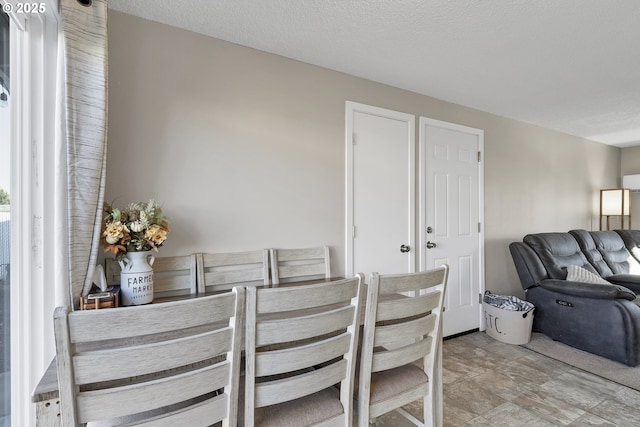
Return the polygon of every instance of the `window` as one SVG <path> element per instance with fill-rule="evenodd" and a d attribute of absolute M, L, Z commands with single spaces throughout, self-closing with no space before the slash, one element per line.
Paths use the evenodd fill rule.
<path fill-rule="evenodd" d="M 10 371 L 10 281 L 9 275 L 11 238 L 10 233 L 10 178 L 11 174 L 10 135 L 10 113 L 9 104 L 10 100 L 9 83 L 10 76 L 9 67 L 9 18 L 4 12 L 0 12 L 0 426 L 10 425 L 11 394 Z"/>
<path fill-rule="evenodd" d="M 35 408 L 29 397 L 55 354 L 51 316 L 56 305 L 54 288 L 51 283 L 54 275 L 50 254 L 54 253 L 53 238 L 52 198 L 54 193 L 52 160 L 55 141 L 55 120 L 56 59 L 58 30 L 57 1 L 46 0 L 46 13 L 34 14 L 8 13 L 9 33 L 1 32 L 3 51 L 6 47 L 10 65 L 10 79 L 8 100 L 9 108 L 0 108 L 0 115 L 9 114 L 9 125 L 0 124 L 0 150 L 6 150 L 10 145 L 10 156 L 0 151 L 0 187 L 4 170 L 10 169 L 10 273 L 10 325 L 5 325 L 10 333 L 10 361 L 10 390 L 0 389 L 0 409 L 3 405 L 2 399 L 10 400 L 10 425 L 26 426 L 35 424 Z M 0 426 L 9 425 L 9 420 L 0 415 Z M 9 162 L 10 168 L 5 167 L 5 161 Z M 0 0 L 0 4 L 6 4 L 7 0 Z"/>

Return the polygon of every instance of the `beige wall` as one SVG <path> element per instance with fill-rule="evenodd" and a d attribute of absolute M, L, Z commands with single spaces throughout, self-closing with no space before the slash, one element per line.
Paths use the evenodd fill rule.
<path fill-rule="evenodd" d="M 161 254 L 166 255 L 204 251 L 234 251 L 268 247 L 296 247 L 326 244 L 332 246 L 334 273 L 344 275 L 344 156 L 345 104 L 348 100 L 479 128 L 485 130 L 485 250 L 486 288 L 495 292 L 523 295 L 506 245 L 530 232 L 563 231 L 574 228 L 597 229 L 598 189 L 616 185 L 620 175 L 620 149 L 614 148 L 384 85 L 114 12 L 109 10 L 109 145 L 106 199 L 118 205 L 155 196 L 172 220 L 172 232 Z"/>

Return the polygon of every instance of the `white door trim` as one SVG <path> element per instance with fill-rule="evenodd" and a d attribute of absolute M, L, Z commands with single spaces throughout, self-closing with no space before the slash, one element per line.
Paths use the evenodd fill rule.
<path fill-rule="evenodd" d="M 415 131 L 415 116 L 413 115 L 350 101 L 346 101 L 345 114 L 345 145 L 346 149 L 345 162 L 346 185 L 345 194 L 346 217 L 345 222 L 345 263 L 346 277 L 354 276 L 353 255 L 354 208 L 353 203 L 354 199 L 353 188 L 354 183 L 353 166 L 353 153 L 354 129 L 353 116 L 356 111 L 405 122 L 408 127 L 408 134 L 407 143 L 409 156 L 408 161 L 407 179 L 409 195 L 408 220 L 409 227 L 408 234 L 408 243 L 411 249 L 411 256 L 409 256 L 409 271 L 415 271 L 417 251 L 415 251 L 415 159 L 416 152 Z"/>
<path fill-rule="evenodd" d="M 427 226 L 426 221 L 427 206 L 426 193 L 426 181 L 427 177 L 426 162 L 426 143 L 425 134 L 422 130 L 425 125 L 431 125 L 460 132 L 476 135 L 478 139 L 478 148 L 480 159 L 478 165 L 478 220 L 480 224 L 480 229 L 478 234 L 479 254 L 478 267 L 479 293 L 483 295 L 485 290 L 484 257 L 484 232 L 485 228 L 484 215 L 484 132 L 483 130 L 424 117 L 420 117 L 419 120 L 419 198 L 419 241 L 420 249 L 418 254 L 420 262 L 419 264 L 421 272 L 427 268 L 426 257 L 427 257 L 426 244 L 427 239 L 425 231 Z M 481 303 L 478 315 L 480 328 L 481 331 L 485 330 L 484 316 L 482 314 L 482 304 Z"/>

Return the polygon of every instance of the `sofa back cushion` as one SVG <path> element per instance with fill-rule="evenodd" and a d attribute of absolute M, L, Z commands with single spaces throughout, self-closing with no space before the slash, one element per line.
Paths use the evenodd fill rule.
<path fill-rule="evenodd" d="M 547 272 L 539 257 L 530 246 L 522 242 L 511 242 L 509 247 L 514 263 L 517 272 L 522 286 L 525 290 L 537 285 L 540 281 L 548 278 Z"/>
<path fill-rule="evenodd" d="M 614 274 L 604 258 L 602 253 L 597 246 L 591 233 L 586 230 L 572 230 L 568 232 L 575 238 L 588 261 L 596 270 L 599 275 L 604 278 Z"/>
<path fill-rule="evenodd" d="M 632 257 L 620 235 L 614 231 L 592 231 L 591 234 L 598 250 L 602 254 L 603 258 L 614 274 L 640 274 L 640 264 L 636 259 Z"/>
<path fill-rule="evenodd" d="M 579 246 L 575 238 L 570 233 L 539 233 L 526 235 L 523 240 L 526 243 L 535 251 L 546 269 L 549 277 L 553 279 L 565 280 L 567 275 L 567 267 L 571 265 L 576 265 L 585 269 L 593 273 L 598 273 L 588 261 Z"/>
<path fill-rule="evenodd" d="M 619 234 L 623 240 L 627 249 L 631 254 L 634 258 L 634 259 L 640 263 L 640 230 L 615 230 L 615 232 Z"/>

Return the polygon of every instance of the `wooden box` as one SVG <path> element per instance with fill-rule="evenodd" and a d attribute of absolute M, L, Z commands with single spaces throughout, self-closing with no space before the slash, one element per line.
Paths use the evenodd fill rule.
<path fill-rule="evenodd" d="M 82 296 L 80 299 L 80 310 L 87 310 L 119 307 L 119 300 L 120 286 L 113 286 L 111 289 L 105 292 L 99 292 L 91 293 L 86 296 Z"/>

